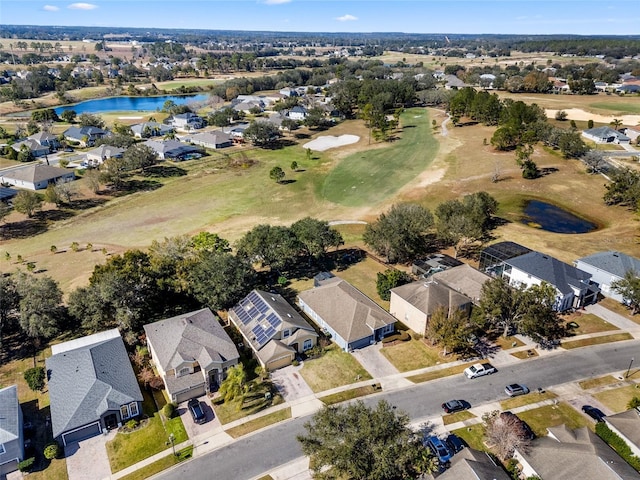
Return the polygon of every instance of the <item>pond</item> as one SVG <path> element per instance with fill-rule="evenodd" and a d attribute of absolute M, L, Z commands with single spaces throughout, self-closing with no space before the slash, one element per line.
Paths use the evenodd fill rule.
<path fill-rule="evenodd" d="M 137 97 L 123 96 L 104 98 L 85 101 L 74 105 L 67 105 L 54 109 L 59 116 L 64 110 L 74 110 L 77 114 L 86 113 L 103 113 L 127 111 L 160 111 L 167 100 L 173 101 L 176 105 L 180 105 L 195 102 L 202 102 L 207 100 L 210 95 L 202 94 L 194 95 L 168 95 L 148 97 Z"/>
<path fill-rule="evenodd" d="M 540 201 L 535 200 L 531 200 L 526 202 L 523 214 L 522 222 L 531 226 L 555 233 L 574 234 L 587 233 L 597 229 L 597 225 L 574 215 L 567 211 L 555 205 Z"/>

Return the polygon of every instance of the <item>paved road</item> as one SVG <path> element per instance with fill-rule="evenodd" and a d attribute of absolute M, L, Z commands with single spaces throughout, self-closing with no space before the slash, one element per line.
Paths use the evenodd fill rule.
<path fill-rule="evenodd" d="M 364 402 L 372 405 L 382 398 L 409 414 L 413 421 L 440 415 L 440 403 L 453 398 L 463 398 L 477 405 L 506 398 L 503 389 L 507 383 L 523 382 L 533 389 L 540 387 L 548 388 L 554 385 L 626 370 L 630 358 L 640 356 L 640 339 L 563 352 L 521 362 L 503 368 L 496 374 L 469 381 L 461 375 L 449 377 L 400 390 L 367 397 Z M 304 417 L 281 423 L 274 427 L 238 440 L 232 444 L 187 462 L 156 477 L 163 480 L 207 480 L 213 478 L 217 480 L 248 480 L 303 455 L 295 439 L 296 435 L 303 432 L 303 424 L 311 417 Z"/>

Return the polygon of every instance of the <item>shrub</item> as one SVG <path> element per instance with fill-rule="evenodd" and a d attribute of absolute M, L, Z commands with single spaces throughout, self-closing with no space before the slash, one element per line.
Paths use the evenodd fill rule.
<path fill-rule="evenodd" d="M 61 453 L 61 449 L 58 443 L 56 442 L 51 442 L 46 445 L 43 452 L 45 458 L 49 460 L 51 460 L 59 457 Z"/>
<path fill-rule="evenodd" d="M 636 470 L 640 471 L 640 458 L 635 456 L 626 442 L 614 432 L 608 428 L 605 422 L 598 422 L 596 426 L 596 432 L 601 439 L 603 440 L 621 456 L 626 462 Z"/>
<path fill-rule="evenodd" d="M 36 391 L 40 391 L 44 388 L 45 372 L 43 367 L 35 367 L 27 370 L 23 373 L 24 378 L 28 385 L 31 390 Z"/>
<path fill-rule="evenodd" d="M 566 111 L 562 110 L 558 110 L 555 115 L 555 119 L 559 121 L 564 121 L 567 119 L 568 115 Z"/>
<path fill-rule="evenodd" d="M 128 430 L 133 430 L 138 427 L 139 423 L 138 420 L 134 419 L 130 419 L 132 420 L 127 421 L 125 425 Z"/>
<path fill-rule="evenodd" d="M 390 343 L 396 341 L 406 341 L 410 339 L 411 338 L 410 334 L 406 331 L 401 331 L 399 332 L 389 336 L 385 337 L 382 341 L 383 344 Z"/>
<path fill-rule="evenodd" d="M 176 409 L 176 405 L 173 403 L 168 403 L 163 407 L 162 411 L 164 415 L 167 419 L 172 419 L 175 414 Z"/>
<path fill-rule="evenodd" d="M 29 458 L 24 460 L 18 464 L 18 469 L 22 472 L 27 472 L 31 471 L 34 465 L 35 461 L 35 457 L 31 457 Z"/>

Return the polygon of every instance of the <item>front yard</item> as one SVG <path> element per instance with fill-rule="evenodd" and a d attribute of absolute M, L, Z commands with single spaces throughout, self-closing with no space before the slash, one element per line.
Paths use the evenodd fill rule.
<path fill-rule="evenodd" d="M 320 358 L 305 361 L 300 373 L 311 389 L 316 393 L 357 382 L 368 380 L 372 378 L 371 376 L 352 355 L 342 350 L 335 344 L 331 344 Z"/>
<path fill-rule="evenodd" d="M 616 413 L 619 413 L 627 410 L 627 405 L 632 398 L 636 397 L 640 397 L 640 384 L 634 384 L 618 388 L 607 390 L 593 394 L 594 399 L 595 398 L 610 409 Z"/>
<path fill-rule="evenodd" d="M 237 401 L 223 402 L 219 400 L 212 401 L 212 406 L 218 418 L 223 425 L 247 416 L 255 414 L 265 409 L 279 404 L 283 402 L 281 395 L 276 393 L 270 382 L 261 382 L 258 378 L 248 383 L 249 389 L 243 400 L 241 406 Z"/>
<path fill-rule="evenodd" d="M 543 436 L 547 434 L 547 428 L 557 426 L 563 424 L 572 429 L 578 428 L 594 424 L 567 403 L 561 402 L 556 405 L 549 405 L 518 413 L 517 415 L 530 426 L 537 436 Z"/>
<path fill-rule="evenodd" d="M 381 353 L 401 372 L 411 371 L 457 360 L 456 356 L 450 355 L 445 357 L 441 355 L 441 348 L 437 346 L 428 346 L 423 341 L 414 339 L 388 347 L 381 348 Z"/>

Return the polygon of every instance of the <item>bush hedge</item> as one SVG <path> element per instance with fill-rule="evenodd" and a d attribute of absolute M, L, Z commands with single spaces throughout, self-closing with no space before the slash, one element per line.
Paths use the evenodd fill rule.
<path fill-rule="evenodd" d="M 35 461 L 35 457 L 31 457 L 29 458 L 24 460 L 18 464 L 18 469 L 22 472 L 27 472 L 31 471 L 34 466 Z"/>
<path fill-rule="evenodd" d="M 164 415 L 167 419 L 172 419 L 175 414 L 176 409 L 176 405 L 175 404 L 170 402 L 165 405 L 162 410 Z"/>
<path fill-rule="evenodd" d="M 596 426 L 596 432 L 601 439 L 603 440 L 621 456 L 626 462 L 636 470 L 640 472 L 640 458 L 634 455 L 630 448 L 624 440 L 614 432 L 603 422 L 598 422 Z"/>
<path fill-rule="evenodd" d="M 383 344 L 389 343 L 397 341 L 407 341 L 411 338 L 410 334 L 406 331 L 400 331 L 392 335 L 385 337 L 382 341 Z"/>
<path fill-rule="evenodd" d="M 30 389 L 34 391 L 40 391 L 44 388 L 45 380 L 45 372 L 43 367 L 35 367 L 26 370 L 23 375 L 26 382 Z"/>
<path fill-rule="evenodd" d="M 61 453 L 61 449 L 58 443 L 56 442 L 51 442 L 45 446 L 43 453 L 45 458 L 49 460 L 51 460 L 59 457 Z"/>

